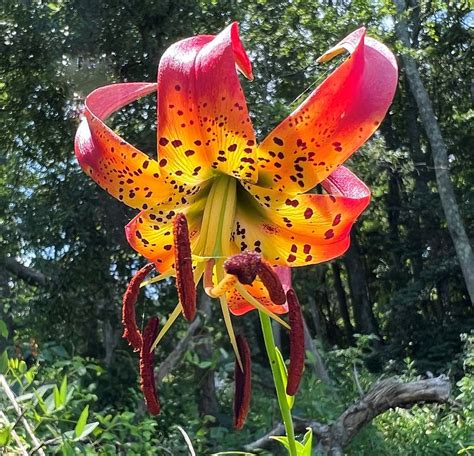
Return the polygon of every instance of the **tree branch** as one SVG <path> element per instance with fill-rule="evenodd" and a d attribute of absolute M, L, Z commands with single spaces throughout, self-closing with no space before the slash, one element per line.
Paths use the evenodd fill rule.
<path fill-rule="evenodd" d="M 42 273 L 31 268 L 25 266 L 13 258 L 9 257 L 4 257 L 3 262 L 4 266 L 7 271 L 31 285 L 45 286 L 47 282 L 46 276 Z"/>
<path fill-rule="evenodd" d="M 344 411 L 332 425 L 324 425 L 314 421 L 295 418 L 295 431 L 300 433 L 310 426 L 319 442 L 319 450 L 330 456 L 342 456 L 344 448 L 348 445 L 361 429 L 372 421 L 377 416 L 391 409 L 398 408 L 410 408 L 419 403 L 446 403 L 449 399 L 451 388 L 449 379 L 443 375 L 438 377 L 405 383 L 394 377 L 375 384 L 361 399 Z M 257 449 L 268 449 L 274 442 L 269 436 L 284 435 L 284 428 L 280 422 L 271 432 L 261 438 L 245 446 L 245 451 L 253 451 Z"/>
<path fill-rule="evenodd" d="M 173 350 L 169 354 L 164 361 L 160 364 L 156 374 L 156 381 L 160 383 L 167 374 L 177 365 L 187 350 L 195 334 L 201 326 L 202 320 L 198 314 L 193 322 L 189 326 L 185 336 L 181 339 L 179 341 Z"/>

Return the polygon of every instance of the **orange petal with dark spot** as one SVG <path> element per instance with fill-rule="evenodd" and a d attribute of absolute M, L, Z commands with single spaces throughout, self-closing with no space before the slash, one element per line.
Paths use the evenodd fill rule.
<path fill-rule="evenodd" d="M 196 291 L 193 274 L 191 247 L 189 236 L 189 232 L 186 217 L 182 212 L 175 216 L 173 223 L 175 261 L 176 283 L 179 299 L 183 309 L 184 318 L 189 321 L 193 321 L 196 315 Z"/>
<path fill-rule="evenodd" d="M 250 407 L 251 393 L 251 362 L 250 351 L 248 343 L 244 337 L 238 334 L 236 338 L 238 348 L 242 363 L 243 371 L 242 371 L 237 359 L 235 363 L 235 385 L 234 408 L 234 427 L 237 429 L 241 429 L 244 425 Z"/>
<path fill-rule="evenodd" d="M 283 191 L 290 194 L 297 194 L 305 192 L 324 180 L 344 162 L 371 137 L 384 117 L 392 101 L 398 81 L 397 63 L 391 51 L 378 41 L 365 36 L 365 29 L 362 28 L 353 32 L 325 55 L 324 60 L 345 50 L 352 54 L 324 81 L 315 89 L 303 103 L 266 137 L 258 149 L 259 185 Z"/>
<path fill-rule="evenodd" d="M 135 305 L 139 295 L 140 285 L 153 268 L 154 264 L 147 264 L 136 273 L 130 282 L 123 297 L 122 317 L 122 321 L 124 328 L 124 332 L 123 337 L 126 338 L 135 351 L 139 351 L 142 346 L 142 336 L 136 324 Z"/>
<path fill-rule="evenodd" d="M 286 391 L 288 395 L 293 396 L 297 393 L 304 369 L 305 350 L 304 327 L 302 313 L 296 294 L 292 288 L 287 293 L 287 300 L 289 311 L 290 337 L 290 363 L 288 369 L 288 379 Z"/>
<path fill-rule="evenodd" d="M 251 64 L 239 38 L 237 23 L 233 23 L 217 35 L 200 35 L 177 42 L 166 51 L 161 59 L 158 71 L 158 153 L 160 160 L 165 160 L 167 173 L 180 183 L 202 182 L 212 176 L 215 170 L 235 177 L 253 182 L 257 181 L 256 141 L 236 67 L 247 77 L 252 78 Z"/>
<path fill-rule="evenodd" d="M 147 409 L 151 415 L 156 415 L 160 413 L 160 406 L 156 389 L 154 374 L 154 352 L 150 350 L 152 345 L 158 334 L 159 321 L 158 317 L 152 317 L 148 322 L 143 333 L 143 342 L 140 354 L 140 385 L 144 396 Z"/>
<path fill-rule="evenodd" d="M 185 213 L 187 218 L 191 243 L 197 242 L 201 226 L 202 214 L 206 200 L 208 189 L 197 186 L 183 188 L 181 193 L 178 189 L 167 199 L 165 204 L 159 204 L 141 212 L 129 222 L 125 229 L 127 239 L 130 245 L 138 252 L 149 260 L 154 262 L 156 269 L 162 273 L 171 269 L 175 259 L 173 233 L 173 220 L 178 211 Z"/>
<path fill-rule="evenodd" d="M 288 312 L 287 304 L 279 305 L 275 304 L 270 298 L 268 291 L 262 281 L 258 278 L 250 285 L 243 285 L 246 290 L 265 307 L 274 314 L 284 314 Z M 238 316 L 244 315 L 250 311 L 255 310 L 255 307 L 246 301 L 234 287 L 226 293 L 226 298 L 229 309 L 232 314 Z"/>
<path fill-rule="evenodd" d="M 172 185 L 161 178 L 159 164 L 121 138 L 107 126 L 104 122 L 110 114 L 133 101 L 156 90 L 156 84 L 144 83 L 124 83 L 105 86 L 97 89 L 87 96 L 85 103 L 85 117 L 78 128 L 75 139 L 75 152 L 79 163 L 85 172 L 110 194 L 131 207 L 143 209 L 166 199 L 168 195 L 172 190 Z"/>
<path fill-rule="evenodd" d="M 271 264 L 293 267 L 314 264 L 332 259 L 343 254 L 348 248 L 350 241 L 350 228 L 368 204 L 370 200 L 370 191 L 365 184 L 346 168 L 341 166 L 322 183 L 328 194 L 314 194 L 292 195 L 246 183 L 242 184 L 249 193 L 239 195 L 243 204 L 239 205 L 236 212 L 236 227 L 232 235 L 236 244 L 243 250 L 257 246 L 264 258 Z"/>

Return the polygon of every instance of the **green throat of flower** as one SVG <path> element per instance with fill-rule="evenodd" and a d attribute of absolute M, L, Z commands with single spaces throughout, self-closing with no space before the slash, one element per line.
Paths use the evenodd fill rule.
<path fill-rule="evenodd" d="M 217 258 L 230 256 L 232 254 L 230 241 L 234 223 L 236 209 L 237 193 L 237 180 L 231 176 L 221 175 L 214 180 L 205 207 L 201 227 L 201 232 L 198 241 L 192 253 L 198 257 Z"/>

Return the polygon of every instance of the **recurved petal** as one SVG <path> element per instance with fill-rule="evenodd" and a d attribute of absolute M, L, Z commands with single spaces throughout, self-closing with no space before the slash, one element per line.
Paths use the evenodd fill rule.
<path fill-rule="evenodd" d="M 159 65 L 158 82 L 160 89 L 158 93 L 158 152 L 160 164 L 172 178 L 179 182 L 202 182 L 217 170 L 239 178 L 255 182 L 257 174 L 255 163 L 255 136 L 249 117 L 245 99 L 236 70 L 236 65 L 246 77 L 252 78 L 251 65 L 239 38 L 237 24 L 233 23 L 216 36 L 208 35 L 198 36 L 181 41 L 171 46 L 164 54 Z"/>
<path fill-rule="evenodd" d="M 288 308 L 287 304 L 279 305 L 273 303 L 270 298 L 267 290 L 259 279 L 256 279 L 252 285 L 244 285 L 244 288 L 258 301 L 274 314 L 284 314 L 288 312 Z M 251 304 L 234 288 L 226 293 L 226 297 L 231 313 L 237 316 L 242 315 L 256 308 Z"/>
<path fill-rule="evenodd" d="M 236 223 L 233 235 L 234 241 L 241 250 L 251 249 L 262 253 L 263 257 L 273 265 L 300 266 L 327 261 L 344 253 L 349 245 L 350 229 L 357 218 L 370 202 L 370 191 L 354 174 L 344 167 L 340 167 L 321 184 L 328 194 L 291 195 L 245 183 L 248 193 L 241 193 L 236 216 Z"/>
<path fill-rule="evenodd" d="M 159 272 L 163 273 L 173 266 L 175 258 L 173 246 L 174 242 L 173 235 L 173 221 L 178 212 L 184 214 L 187 219 L 191 244 L 192 249 L 199 237 L 203 211 L 208 193 L 208 186 L 196 186 L 184 189 L 180 192 L 175 192 L 164 202 L 156 205 L 149 209 L 141 211 L 125 228 L 126 236 L 129 243 L 136 251 L 154 263 Z"/>
<path fill-rule="evenodd" d="M 365 29 L 361 28 L 351 34 L 321 57 L 318 61 L 325 61 L 347 50 L 351 55 L 291 114 L 267 136 L 258 149 L 259 185 L 280 190 L 293 194 L 305 192 L 321 182 L 370 138 L 384 117 L 391 103 L 397 83 L 397 63 L 391 51 L 378 41 L 365 36 Z"/>
<path fill-rule="evenodd" d="M 156 84 L 142 83 L 125 83 L 106 86 L 95 90 L 85 100 L 85 117 L 82 121 L 77 131 L 75 141 L 75 152 L 78 160 L 83 170 L 111 195 L 132 207 L 136 208 L 145 209 L 158 200 L 166 197 L 171 192 L 171 186 L 160 179 L 158 163 L 125 141 L 105 125 L 104 121 L 110 114 L 124 106 L 128 103 L 156 90 Z"/>

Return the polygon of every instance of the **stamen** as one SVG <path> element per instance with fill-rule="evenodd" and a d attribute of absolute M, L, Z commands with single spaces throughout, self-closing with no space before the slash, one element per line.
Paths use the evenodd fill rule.
<path fill-rule="evenodd" d="M 176 283 L 178 294 L 183 310 L 184 317 L 189 321 L 193 321 L 196 315 L 196 293 L 193 275 L 191 248 L 189 237 L 189 233 L 187 221 L 184 214 L 178 213 L 174 219 L 173 223 L 174 245 L 175 261 Z"/>
<path fill-rule="evenodd" d="M 264 313 L 277 322 L 286 328 L 290 330 L 290 326 L 283 320 L 279 316 L 275 314 L 262 304 L 245 289 L 244 286 L 239 283 L 236 283 L 235 288 L 246 301 L 260 311 Z"/>
<path fill-rule="evenodd" d="M 224 262 L 224 268 L 227 273 L 235 275 L 241 284 L 250 285 L 256 278 L 258 270 L 261 264 L 261 256 L 258 252 L 245 251 L 241 253 L 234 255 Z"/>
<path fill-rule="evenodd" d="M 281 305 L 285 304 L 286 300 L 286 296 L 280 279 L 269 263 L 262 261 L 259 266 L 258 271 L 258 275 L 268 292 L 271 300 L 276 304 Z"/>
<path fill-rule="evenodd" d="M 243 336 L 239 335 L 236 338 L 238 348 L 242 362 L 242 367 L 236 359 L 235 368 L 235 385 L 234 408 L 234 427 L 237 429 L 241 429 L 244 425 L 250 407 L 251 391 L 251 363 L 250 350 L 246 340 Z"/>
<path fill-rule="evenodd" d="M 122 316 L 122 323 L 124 327 L 123 337 L 126 338 L 135 351 L 139 351 L 142 346 L 142 336 L 136 324 L 135 305 L 138 298 L 141 284 L 146 277 L 151 271 L 154 266 L 151 262 L 138 271 L 131 280 L 123 297 Z"/>
<path fill-rule="evenodd" d="M 206 285 L 205 290 L 206 294 L 212 298 L 217 298 L 221 296 L 234 287 L 238 279 L 233 275 L 227 273 L 222 280 L 215 286 L 207 287 Z"/>
<path fill-rule="evenodd" d="M 299 387 L 304 368 L 305 348 L 303 319 L 300 305 L 297 298 L 296 294 L 293 289 L 289 289 L 286 296 L 289 310 L 289 319 L 291 327 L 289 336 L 290 342 L 290 362 L 288 370 L 288 380 L 286 390 L 287 394 L 291 396 L 295 395 Z"/>
<path fill-rule="evenodd" d="M 159 321 L 158 317 L 152 317 L 148 322 L 143 333 L 143 342 L 140 354 L 140 384 L 145 400 L 147 408 L 150 414 L 155 415 L 159 414 L 160 410 L 160 405 L 158 400 L 154 375 L 154 353 L 151 349 L 152 344 L 157 334 L 158 330 Z"/>

